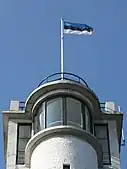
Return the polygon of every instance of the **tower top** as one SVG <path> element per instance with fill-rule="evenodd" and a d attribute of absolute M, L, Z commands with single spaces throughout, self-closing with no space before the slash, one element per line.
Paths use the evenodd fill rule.
<path fill-rule="evenodd" d="M 91 90 L 86 81 L 84 80 L 80 77 L 72 73 L 63 72 L 62 79 L 61 78 L 61 73 L 56 73 L 49 76 L 44 79 L 40 82 L 38 86 L 28 97 L 25 103 L 25 113 L 33 113 L 33 116 L 36 111 L 37 110 L 36 109 L 40 103 L 41 102 L 45 101 L 47 99 L 52 97 L 53 98 L 57 96 L 64 95 L 70 95 L 77 98 L 77 99 L 82 100 L 91 108 L 91 112 L 95 112 L 96 112 L 96 116 L 95 113 L 94 114 L 95 118 L 99 116 L 100 112 L 101 109 L 99 100 L 95 93 Z M 35 103 L 36 101 L 36 105 Z M 32 110 L 36 110 L 34 111 Z"/>
<path fill-rule="evenodd" d="M 84 153 L 88 148 L 92 159 L 94 153 L 93 161 L 95 166 L 102 167 L 102 165 L 116 165 L 114 161 L 110 160 L 115 157 L 119 158 L 120 148 L 121 144 L 122 126 L 123 115 L 119 107 L 117 112 L 115 109 L 115 105 L 113 102 L 101 103 L 95 93 L 91 89 L 87 83 L 80 77 L 74 74 L 70 73 L 64 72 L 61 77 L 61 73 L 56 73 L 49 76 L 40 82 L 36 89 L 30 93 L 25 102 L 11 101 L 10 110 L 6 111 L 3 111 L 4 137 L 5 146 L 4 149 L 5 154 L 5 158 L 10 159 L 6 162 L 8 166 L 12 162 L 11 157 L 6 156 L 11 150 L 11 154 L 17 154 L 13 158 L 13 165 L 17 164 L 23 164 L 27 167 L 33 166 L 34 169 L 39 158 L 41 164 L 42 160 L 40 157 L 40 152 L 45 154 L 46 150 L 39 148 L 39 144 L 43 147 L 44 141 L 47 145 L 48 149 L 51 144 L 47 144 L 49 140 L 56 139 L 55 144 L 59 139 L 59 135 L 63 141 L 65 136 L 68 140 L 68 143 L 74 139 L 74 142 L 79 143 L 79 147 L 82 143 L 81 151 L 84 150 Z M 15 142 L 13 145 L 16 147 L 12 150 L 8 145 L 13 144 L 13 138 Z M 89 163 L 87 164 L 88 168 L 91 168 L 91 162 L 86 161 Z M 75 151 L 78 152 L 80 148 L 76 147 Z M 89 159 L 87 155 L 85 152 L 86 158 L 84 159 Z M 81 159 L 82 157 L 82 153 L 79 153 Z M 83 164 L 82 166 L 86 165 L 83 159 Z M 13 133 L 11 128 L 15 129 Z M 26 138 L 26 142 L 22 142 Z M 54 149 L 54 145 L 50 150 Z M 50 153 L 47 152 L 49 156 Z M 21 145 L 20 140 L 22 143 Z"/>

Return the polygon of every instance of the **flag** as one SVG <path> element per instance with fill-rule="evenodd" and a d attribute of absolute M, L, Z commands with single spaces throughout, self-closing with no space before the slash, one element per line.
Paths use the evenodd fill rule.
<path fill-rule="evenodd" d="M 85 24 L 73 23 L 64 21 L 64 33 L 69 34 L 85 35 L 92 35 L 93 32 L 93 28 Z"/>

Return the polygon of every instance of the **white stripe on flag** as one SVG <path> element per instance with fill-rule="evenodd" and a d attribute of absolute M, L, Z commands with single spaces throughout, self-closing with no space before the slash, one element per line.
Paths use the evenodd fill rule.
<path fill-rule="evenodd" d="M 77 30 L 65 29 L 64 28 L 64 32 L 65 34 L 69 34 L 82 35 L 92 35 L 92 31 L 90 31 L 90 32 L 86 30 L 82 31 Z"/>

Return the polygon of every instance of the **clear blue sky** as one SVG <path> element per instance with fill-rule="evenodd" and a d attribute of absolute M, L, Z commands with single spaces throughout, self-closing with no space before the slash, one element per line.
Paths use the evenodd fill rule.
<path fill-rule="evenodd" d="M 82 77 L 96 93 L 98 95 L 101 102 L 108 101 L 113 101 L 118 105 L 120 105 L 124 114 L 124 129 L 125 137 L 127 134 L 127 123 L 126 125 L 127 118 L 127 75 L 127 47 L 126 49 L 127 41 L 127 1 L 125 0 L 71 0 L 1 0 L 0 3 L 0 110 L 8 110 L 10 100 L 19 100 L 24 101 L 28 95 L 38 84 L 42 79 L 50 74 L 60 71 L 60 19 L 62 16 L 65 20 L 80 23 L 85 23 L 93 27 L 95 32 L 93 36 L 65 36 L 65 71 L 74 73 Z M 2 124 L 2 115 L 0 115 L 0 163 L 0 168 L 4 169 L 3 156 L 3 147 Z M 126 169 L 126 164 L 127 146 L 122 147 L 121 156 L 121 165 L 122 169 Z"/>

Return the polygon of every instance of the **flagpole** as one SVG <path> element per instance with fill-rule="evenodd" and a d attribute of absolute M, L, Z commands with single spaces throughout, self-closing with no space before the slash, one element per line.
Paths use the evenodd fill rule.
<path fill-rule="evenodd" d="M 64 77 L 63 73 L 64 71 L 64 21 L 62 17 L 61 19 L 61 79 L 65 78 Z"/>

